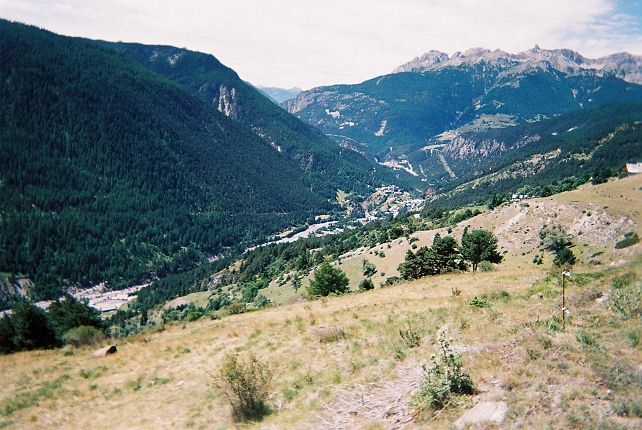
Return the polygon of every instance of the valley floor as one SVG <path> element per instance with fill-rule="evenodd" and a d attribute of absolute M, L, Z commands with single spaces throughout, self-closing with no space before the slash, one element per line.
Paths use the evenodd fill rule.
<path fill-rule="evenodd" d="M 214 429 L 235 428 L 228 405 L 213 378 L 229 352 L 252 353 L 269 363 L 274 375 L 271 400 L 274 411 L 260 423 L 237 425 L 244 428 L 352 429 L 425 428 L 451 428 L 464 412 L 477 404 L 507 408 L 500 428 L 640 428 L 642 422 L 633 410 L 642 408 L 642 330 L 639 313 L 627 316 L 618 310 L 613 284 L 617 279 L 634 279 L 632 291 L 642 283 L 642 243 L 618 251 L 612 247 L 623 230 L 642 232 L 642 175 L 543 199 L 514 204 L 469 220 L 454 229 L 458 237 L 464 224 L 494 227 L 506 254 L 505 262 L 489 272 L 448 274 L 349 295 L 283 305 L 259 311 L 190 323 L 167 325 L 163 330 L 117 340 L 118 353 L 102 358 L 92 358 L 93 349 L 67 349 L 19 353 L 0 357 L 0 428 L 103 428 L 179 428 Z M 440 335 L 450 338 L 477 386 L 477 395 L 456 397 L 445 410 L 432 413 L 415 396 Z M 552 269 L 548 256 L 542 266 L 531 263 L 538 244 L 534 236 L 549 217 L 575 231 L 579 261 L 568 283 L 567 307 L 571 308 L 566 330 L 559 328 L 560 292 L 559 274 Z M 381 270 L 392 276 L 409 245 L 404 240 L 383 247 L 386 257 L 371 257 L 365 249 L 343 257 L 342 265 L 355 285 L 359 266 L 365 255 Z M 412 348 L 403 342 L 399 331 L 410 329 L 421 335 L 420 345 Z M 469 305 L 474 296 L 487 300 L 486 308 Z M 421 242 L 429 243 L 435 232 L 417 232 Z M 627 306 L 639 306 L 640 296 L 631 296 Z"/>

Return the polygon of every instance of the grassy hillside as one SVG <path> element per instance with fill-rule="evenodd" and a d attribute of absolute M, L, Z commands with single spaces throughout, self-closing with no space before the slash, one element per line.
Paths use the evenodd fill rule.
<path fill-rule="evenodd" d="M 274 376 L 268 401 L 274 411 L 260 423 L 239 425 L 243 428 L 448 428 L 472 406 L 488 402 L 505 405 L 508 412 L 498 428 L 638 428 L 640 421 L 642 351 L 638 291 L 642 282 L 642 243 L 621 250 L 613 247 L 626 231 L 642 232 L 642 175 L 540 199 L 506 205 L 463 222 L 453 230 L 457 237 L 464 224 L 494 229 L 506 260 L 489 272 L 451 274 L 425 278 L 367 292 L 310 301 L 292 298 L 288 305 L 210 320 L 165 325 L 163 329 L 117 340 L 118 353 L 99 359 L 91 357 L 92 348 L 32 352 L 0 356 L 0 421 L 5 428 L 235 428 L 227 401 L 212 375 L 216 375 L 226 354 L 235 352 L 243 356 L 252 353 L 269 364 Z M 438 352 L 436 340 L 443 335 L 450 338 L 478 390 L 475 395 L 455 396 L 443 411 L 431 411 L 418 395 L 431 354 Z M 560 279 L 547 254 L 542 265 L 533 264 L 539 226 L 546 222 L 560 223 L 572 235 L 578 262 L 566 284 L 569 315 L 565 331 L 560 327 Z M 358 267 L 365 256 L 381 270 L 392 274 L 409 246 L 405 238 L 384 244 L 385 257 L 371 257 L 369 247 L 342 257 L 342 264 L 353 284 L 362 276 Z M 411 347 L 399 333 L 410 330 L 419 337 L 418 347 Z M 428 243 L 435 231 L 414 232 L 420 243 Z M 272 285 L 272 298 L 291 287 Z"/>
<path fill-rule="evenodd" d="M 7 21 L 0 22 L 0 271 L 26 274 L 36 283 L 31 292 L 36 299 L 58 296 L 63 285 L 106 281 L 113 286 L 125 285 L 153 274 L 159 275 L 185 270 L 224 250 L 243 246 L 311 216 L 314 212 L 329 210 L 336 191 L 332 185 L 313 179 L 242 124 L 223 115 L 181 87 L 120 54 L 86 40 L 65 37 Z"/>

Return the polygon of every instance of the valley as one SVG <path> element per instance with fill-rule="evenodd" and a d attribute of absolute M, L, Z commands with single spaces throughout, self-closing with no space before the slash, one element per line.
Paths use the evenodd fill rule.
<path fill-rule="evenodd" d="M 248 428 L 422 428 L 448 428 L 475 404 L 491 401 L 505 408 L 499 426 L 554 427 L 613 425 L 634 429 L 638 420 L 615 412 L 630 399 L 640 398 L 639 371 L 642 349 L 630 340 L 640 335 L 639 317 L 626 318 L 613 308 L 613 281 L 632 275 L 637 286 L 642 278 L 640 244 L 619 250 L 612 246 L 627 229 L 639 230 L 642 220 L 641 175 L 544 198 L 509 204 L 460 223 L 452 230 L 456 237 L 464 225 L 494 227 L 506 260 L 488 272 L 445 274 L 344 296 L 307 301 L 298 297 L 273 308 L 187 323 L 173 323 L 117 341 L 118 353 L 99 359 L 91 357 L 92 347 L 18 353 L 1 357 L 0 418 L 5 428 L 93 427 L 118 428 L 182 427 L 225 428 L 232 426 L 228 407 L 212 376 L 228 352 L 255 354 L 270 364 L 275 376 L 268 400 L 273 412 L 260 423 L 250 424 Z M 440 333 L 446 333 L 470 370 L 479 393 L 456 398 L 445 411 L 435 416 L 417 409 L 417 391 Z M 558 326 L 560 283 L 547 255 L 542 266 L 530 262 L 537 249 L 536 230 L 552 218 L 572 232 L 579 261 L 569 280 L 567 299 L 572 313 L 564 332 Z M 355 288 L 364 257 L 374 263 L 378 271 L 392 274 L 408 247 L 406 238 L 345 254 L 340 261 Z M 410 326 L 422 339 L 418 347 L 406 347 L 398 332 Z M 428 244 L 436 231 L 418 231 L 413 236 Z M 489 307 L 470 306 L 472 297 L 485 297 Z M 269 287 L 271 298 L 289 287 Z M 373 257 L 369 252 L 382 249 L 386 257 Z M 340 330 L 341 336 L 326 339 L 331 330 Z M 161 404 L 165 407 L 140 407 Z"/>
<path fill-rule="evenodd" d="M 392 24 L 372 20 L 375 29 L 346 27 L 341 7 L 328 22 L 315 21 L 327 5 L 321 2 L 296 21 L 299 4 L 258 13 L 263 3 L 244 8 L 242 19 L 226 20 L 237 4 L 216 5 L 216 15 L 197 25 L 196 14 L 181 21 L 182 3 L 157 37 L 91 39 L 60 34 L 0 17 L 0 401 L 0 429 L 173 428 L 206 429 L 475 429 L 479 428 L 640 429 L 642 421 L 642 56 L 622 52 L 606 55 L 598 50 L 633 38 L 629 29 L 611 41 L 583 45 L 591 57 L 570 49 L 535 48 L 514 52 L 476 48 L 450 54 L 433 49 L 392 69 L 417 48 L 422 27 L 404 28 L 405 40 L 395 40 Z M 324 30 L 318 40 L 283 39 L 275 53 L 268 39 L 302 25 Z M 368 34 L 378 53 L 359 64 L 362 46 L 327 43 L 352 33 Z M 77 13 L 105 14 L 112 6 L 82 6 Z M 168 11 L 164 6 L 144 11 L 149 24 Z M 233 31 L 211 38 L 198 35 L 215 33 L 233 22 Z M 294 85 L 307 80 L 325 84 L 303 90 Z M 634 23 L 626 12 L 607 22 Z M 176 17 L 189 31 L 170 31 Z M 380 10 L 380 5 L 362 8 L 365 15 Z M 465 33 L 448 29 L 453 41 Z M 243 27 L 259 16 L 262 25 Z M 147 31 L 146 24 L 123 29 Z M 69 19 L 60 29 L 83 20 Z M 203 52 L 177 46 L 187 43 Z"/>

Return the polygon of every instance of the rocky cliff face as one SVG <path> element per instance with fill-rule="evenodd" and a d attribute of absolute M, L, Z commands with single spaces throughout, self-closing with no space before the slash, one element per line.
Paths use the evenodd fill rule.
<path fill-rule="evenodd" d="M 463 65 L 475 65 L 484 63 L 506 69 L 526 65 L 532 65 L 545 62 L 558 71 L 568 75 L 584 73 L 592 73 L 598 76 L 603 76 L 610 74 L 631 83 L 642 84 L 642 57 L 626 53 L 618 53 L 595 59 L 586 58 L 577 52 L 569 49 L 558 49 L 546 50 L 536 46 L 532 49 L 515 54 L 513 54 L 500 50 L 491 50 L 480 48 L 473 48 L 462 53 L 458 51 L 451 56 L 443 52 L 432 50 L 394 69 L 393 73 L 408 72 L 422 72 L 438 70 L 449 67 L 457 67 Z"/>
<path fill-rule="evenodd" d="M 217 110 L 223 114 L 234 119 L 238 119 L 237 103 L 238 103 L 236 90 L 233 86 L 230 90 L 229 88 L 222 84 L 219 87 L 218 105 Z"/>
<path fill-rule="evenodd" d="M 456 159 L 487 158 L 506 151 L 510 149 L 515 149 L 538 141 L 542 138 L 538 135 L 526 136 L 516 142 L 507 143 L 493 138 L 478 140 L 471 137 L 456 136 L 442 149 L 442 153 L 451 158 Z"/>

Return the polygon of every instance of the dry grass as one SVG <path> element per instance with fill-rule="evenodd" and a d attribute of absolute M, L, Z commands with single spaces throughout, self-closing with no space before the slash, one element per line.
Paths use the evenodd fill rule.
<path fill-rule="evenodd" d="M 558 331 L 559 285 L 556 278 L 548 276 L 550 261 L 538 267 L 518 250 L 508 254 L 506 262 L 492 272 L 449 274 L 355 294 L 281 306 L 223 318 L 167 326 L 163 332 L 145 334 L 118 341 L 118 354 L 98 359 L 91 357 L 92 349 L 41 351 L 0 356 L 0 428 L 175 428 L 218 429 L 235 427 L 225 399 L 208 376 L 217 372 L 227 353 L 253 354 L 269 363 L 275 375 L 270 402 L 275 411 L 259 424 L 242 426 L 261 428 L 390 428 L 395 417 L 406 427 L 447 428 L 477 398 L 463 397 L 438 416 L 415 416 L 412 400 L 422 364 L 428 363 L 438 332 L 445 332 L 454 342 L 483 397 L 503 397 L 510 407 L 505 427 L 540 428 L 590 428 L 613 425 L 635 428 L 640 419 L 615 415 L 615 406 L 624 399 L 642 397 L 639 364 L 642 360 L 638 319 L 623 320 L 597 299 L 607 294 L 613 278 L 626 271 L 642 277 L 640 245 L 622 250 L 607 249 L 602 267 L 579 265 L 569 286 L 570 320 L 565 332 Z M 640 206 L 620 205 L 640 195 L 641 178 L 601 186 L 596 203 L 640 223 Z M 408 246 L 404 238 L 383 249 L 387 258 L 374 257 L 366 250 L 342 260 L 354 286 L 361 278 L 361 260 L 367 258 L 390 277 Z M 591 187 L 560 196 L 560 201 L 573 201 L 575 205 L 592 204 L 597 194 Z M 419 347 L 406 347 L 399 333 L 410 326 L 422 335 Z M 470 298 L 484 295 L 491 305 L 487 309 L 469 306 Z M 484 213 L 469 223 L 500 223 Z M 420 232 L 420 245 L 429 243 L 434 232 Z M 622 259 L 629 262 L 612 268 L 607 263 Z M 457 297 L 452 294 L 453 288 L 462 291 Z M 530 296 L 541 291 L 542 299 Z"/>

